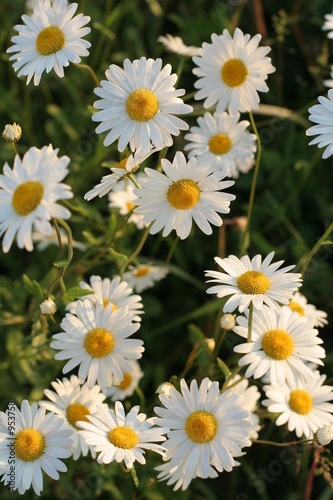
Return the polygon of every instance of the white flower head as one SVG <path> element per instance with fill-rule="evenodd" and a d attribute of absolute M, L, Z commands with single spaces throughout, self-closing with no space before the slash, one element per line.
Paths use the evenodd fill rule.
<path fill-rule="evenodd" d="M 38 251 L 42 252 L 51 245 L 59 246 L 57 233 L 54 227 L 52 227 L 52 232 L 48 235 L 43 234 L 36 231 L 32 231 L 32 239 L 35 246 Z M 68 236 L 66 231 L 61 227 L 59 229 L 61 240 L 63 246 L 68 246 Z M 81 251 L 85 251 L 87 247 L 84 243 L 75 241 L 76 240 L 72 239 L 72 246 L 77 249 Z"/>
<path fill-rule="evenodd" d="M 237 178 L 240 172 L 246 173 L 253 166 L 254 160 L 254 154 L 256 150 L 256 136 L 250 133 L 246 130 L 249 124 L 246 120 L 239 121 L 240 115 L 229 115 L 226 111 L 220 114 L 214 113 L 214 115 L 207 112 L 204 116 L 197 119 L 198 125 L 191 127 L 189 133 L 184 137 L 189 143 L 185 145 L 184 151 L 188 151 L 189 158 L 196 156 L 198 160 L 212 162 L 216 159 L 218 160 L 216 168 L 230 170 L 230 174 L 233 178 Z"/>
<path fill-rule="evenodd" d="M 98 463 L 108 464 L 114 461 L 119 463 L 123 461 L 126 468 L 131 469 L 136 460 L 141 464 L 145 464 L 144 450 L 150 450 L 164 456 L 164 448 L 156 443 L 165 441 L 163 433 L 167 430 L 153 427 L 154 419 L 146 419 L 146 415 L 139 412 L 139 406 L 134 406 L 126 416 L 122 402 L 116 401 L 114 411 L 104 405 L 99 406 L 99 417 L 87 416 L 89 422 L 78 422 L 78 426 L 85 430 L 78 431 L 88 445 L 94 447 L 95 452 L 100 452 L 97 459 Z"/>
<path fill-rule="evenodd" d="M 331 30 L 327 33 L 327 37 L 332 40 L 333 36 L 333 11 L 331 14 L 327 14 L 323 17 L 325 17 L 325 21 L 322 27 L 322 30 Z"/>
<path fill-rule="evenodd" d="M 19 141 L 22 135 L 22 130 L 20 126 L 15 123 L 13 124 L 7 124 L 2 134 L 2 138 L 5 140 L 9 142 L 15 143 Z"/>
<path fill-rule="evenodd" d="M 64 424 L 63 428 L 67 428 L 71 430 L 72 434 L 71 438 L 73 442 L 72 453 L 73 451 L 73 459 L 76 460 L 81 456 L 87 456 L 89 449 L 94 459 L 96 455 L 94 450 L 86 444 L 82 437 L 78 433 L 79 429 L 76 424 L 77 421 L 88 421 L 87 415 L 93 415 L 98 416 L 98 412 L 97 405 L 102 404 L 106 396 L 100 392 L 100 387 L 96 385 L 89 389 L 86 384 L 80 385 L 79 377 L 72 375 L 70 379 L 64 378 L 55 382 L 51 382 L 54 391 L 46 389 L 44 393 L 48 400 L 39 401 L 39 405 L 54 413 L 63 419 Z"/>
<path fill-rule="evenodd" d="M 77 63 L 81 61 L 80 57 L 89 55 L 88 49 L 91 44 L 81 38 L 90 33 L 91 29 L 84 26 L 90 21 L 90 17 L 80 14 L 74 17 L 78 4 L 73 2 L 67 7 L 67 0 L 55 0 L 51 6 L 50 0 L 40 0 L 31 16 L 23 15 L 22 19 L 25 24 L 14 26 L 19 33 L 12 38 L 13 45 L 6 52 L 15 54 L 9 58 L 16 61 L 13 65 L 14 70 L 18 71 L 18 76 L 27 76 L 27 84 L 33 79 L 34 85 L 39 85 L 42 74 L 45 70 L 48 74 L 53 67 L 59 77 L 64 77 L 64 67 L 68 66 L 70 62 Z"/>
<path fill-rule="evenodd" d="M 245 446 L 250 446 L 249 433 L 250 423 L 248 419 L 250 414 L 242 406 L 243 396 L 232 394 L 230 390 L 220 394 L 218 382 L 212 382 L 206 377 L 198 387 L 196 380 L 192 381 L 189 388 L 183 378 L 180 383 L 181 393 L 171 387 L 169 396 L 162 394 L 158 397 L 165 408 L 155 407 L 155 411 L 158 416 L 155 421 L 157 425 L 169 428 L 168 438 L 164 445 L 166 449 L 166 460 L 170 460 L 169 464 L 170 470 L 181 467 L 180 477 L 183 481 L 186 477 L 190 482 L 195 475 L 204 478 L 210 477 L 211 466 L 220 472 L 224 470 L 231 471 L 236 464 L 233 457 L 241 453 L 241 449 Z"/>
<path fill-rule="evenodd" d="M 259 100 L 258 91 L 265 92 L 269 90 L 265 82 L 268 75 L 276 70 L 271 64 L 271 59 L 265 56 L 271 51 L 270 47 L 258 47 L 262 36 L 258 34 L 251 38 L 249 34 L 245 34 L 237 27 L 232 38 L 228 30 L 224 29 L 222 35 L 211 34 L 212 44 L 203 42 L 201 55 L 193 57 L 193 61 L 199 67 L 192 70 L 198 78 L 194 85 L 199 90 L 195 96 L 195 100 L 204 99 L 204 105 L 206 109 L 211 107 L 217 103 L 217 113 L 224 111 L 229 105 L 229 112 L 234 115 L 239 112 L 243 112 L 258 108 Z"/>
<path fill-rule="evenodd" d="M 140 293 L 144 290 L 153 287 L 155 283 L 165 278 L 169 272 L 166 267 L 161 267 L 152 265 L 148 263 L 133 267 L 135 266 L 130 266 L 128 271 L 124 273 L 123 278 L 134 290 Z"/>
<path fill-rule="evenodd" d="M 313 371 L 304 362 L 309 361 L 322 365 L 321 359 L 326 356 L 325 350 L 320 346 L 323 342 L 318 336 L 318 330 L 313 327 L 314 321 L 300 316 L 288 307 L 282 307 L 281 313 L 264 305 L 261 310 L 254 313 L 253 317 L 251 341 L 234 347 L 234 351 L 245 355 L 238 361 L 240 366 L 249 365 L 245 373 L 246 377 L 260 378 L 270 370 L 271 383 L 282 385 L 286 380 L 292 383 L 299 378 L 306 379 L 313 378 Z M 238 326 L 234 327 L 234 332 L 244 338 L 248 336 L 248 310 L 245 315 L 236 317 Z"/>
<path fill-rule="evenodd" d="M 140 146 L 136 151 L 120 161 L 120 162 L 110 169 L 112 173 L 102 177 L 101 182 L 84 195 L 84 199 L 89 201 L 97 196 L 102 197 L 111 191 L 118 182 L 123 180 L 131 173 L 136 172 L 140 166 L 141 163 L 146 160 L 149 156 L 158 151 L 162 148 L 157 148 L 150 145 L 148 149 L 143 150 Z M 171 145 L 172 141 L 166 142 L 164 146 L 167 147 Z"/>
<path fill-rule="evenodd" d="M 148 178 L 141 180 L 141 189 L 135 188 L 134 193 L 138 198 L 135 203 L 138 207 L 133 211 L 144 215 L 143 222 L 148 223 L 153 222 L 149 234 L 155 234 L 163 229 L 162 237 L 167 237 L 174 228 L 181 240 L 187 238 L 190 233 L 193 220 L 206 235 L 212 234 L 210 223 L 216 226 L 221 226 L 223 222 L 217 212 L 225 214 L 230 212 L 230 201 L 234 200 L 236 196 L 221 191 L 233 185 L 235 181 L 223 181 L 227 172 L 213 172 L 211 165 L 204 167 L 197 165 L 196 158 L 191 158 L 187 163 L 184 154 L 178 151 L 172 163 L 164 158 L 161 162 L 164 174 L 146 167 L 145 172 Z"/>
<path fill-rule="evenodd" d="M 175 388 L 174 385 L 168 382 L 162 382 L 157 388 L 156 393 L 159 394 L 163 394 L 167 396 L 170 396 L 170 390 L 171 388 Z"/>
<path fill-rule="evenodd" d="M 51 344 L 52 348 L 61 351 L 55 354 L 55 359 L 62 360 L 68 360 L 62 370 L 64 375 L 77 366 L 79 366 L 78 376 L 82 384 L 87 378 L 87 386 L 89 390 L 97 383 L 105 393 L 108 386 L 112 385 L 113 377 L 122 380 L 125 373 L 131 370 L 130 360 L 140 359 L 144 350 L 142 341 L 137 339 L 129 339 L 139 328 L 141 324 L 132 322 L 132 316 L 128 314 L 127 307 L 113 312 L 111 302 L 104 308 L 103 302 L 98 300 L 95 307 L 89 299 L 77 302 L 76 316 L 67 313 L 61 324 L 63 331 L 52 336 L 54 340 Z"/>
<path fill-rule="evenodd" d="M 321 96 L 318 97 L 319 104 L 309 107 L 309 120 L 317 125 L 315 125 L 306 130 L 306 136 L 312 136 L 316 135 L 316 137 L 310 141 L 309 145 L 313 145 L 317 144 L 319 149 L 325 147 L 322 157 L 325 160 L 333 154 L 333 135 L 332 131 L 333 123 L 333 89 L 328 90 L 328 98 Z"/>
<path fill-rule="evenodd" d="M 116 276 L 111 280 L 107 278 L 102 279 L 100 276 L 94 275 L 90 277 L 90 284 L 83 281 L 79 282 L 79 287 L 84 290 L 88 290 L 94 292 L 84 297 L 85 299 L 90 301 L 94 306 L 100 299 L 105 307 L 111 302 L 113 311 L 127 307 L 127 314 L 131 317 L 132 321 L 140 322 L 141 318 L 140 315 L 144 313 L 142 309 L 143 307 L 141 295 L 133 294 L 133 289 L 129 287 L 126 281 L 121 281 L 120 277 Z M 69 303 L 65 308 L 75 315 L 76 313 L 78 301 L 74 301 Z"/>
<path fill-rule="evenodd" d="M 179 54 L 179 55 L 191 57 L 196 56 L 201 54 L 201 47 L 190 46 L 186 46 L 180 36 L 173 36 L 169 34 L 164 35 L 166 36 L 159 36 L 157 41 L 163 44 L 168 51 Z"/>
<path fill-rule="evenodd" d="M 288 422 L 288 431 L 294 431 L 299 439 L 304 434 L 306 438 L 311 439 L 316 431 L 320 428 L 333 423 L 333 404 L 329 402 L 333 400 L 332 386 L 324 385 L 323 384 L 327 376 L 319 374 L 306 382 L 299 381 L 292 383 L 286 383 L 281 386 L 277 385 L 273 385 L 263 386 L 268 399 L 262 401 L 263 405 L 268 407 L 268 411 L 274 413 L 281 413 L 275 422 L 278 427 Z"/>
<path fill-rule="evenodd" d="M 318 444 L 322 446 L 326 446 L 332 442 L 333 438 L 333 423 L 329 425 L 325 426 L 318 429 L 315 433 L 315 438 Z"/>
<path fill-rule="evenodd" d="M 132 152 L 141 146 L 144 151 L 152 145 L 160 149 L 167 143 L 172 143 L 171 135 L 179 136 L 180 130 L 188 130 L 188 124 L 173 115 L 191 113 L 193 108 L 182 101 L 179 97 L 185 94 L 185 90 L 181 89 L 176 90 L 174 86 L 177 80 L 177 74 L 171 74 L 171 65 L 167 64 L 162 70 L 162 59 L 153 60 L 143 57 L 139 60 L 133 60 L 125 59 L 123 64 L 124 69 L 112 64 L 106 72 L 107 80 L 103 80 L 100 86 L 93 91 L 101 100 L 95 102 L 94 106 L 101 110 L 92 116 L 92 120 L 101 123 L 96 129 L 97 134 L 110 130 L 104 141 L 104 145 L 108 146 L 118 139 L 118 150 L 123 151 L 128 143 Z"/>
<path fill-rule="evenodd" d="M 63 428 L 63 420 L 53 413 L 45 414 L 45 408 L 38 408 L 37 403 L 30 405 L 28 401 L 24 399 L 20 409 L 15 405 L 5 412 L 0 412 L 0 473 L 5 486 L 10 484 L 11 491 L 17 491 L 22 496 L 31 486 L 38 496 L 43 489 L 43 479 L 42 470 L 54 480 L 59 480 L 59 472 L 66 472 L 67 468 L 62 459 L 71 457 L 72 438 L 71 440 L 72 431 L 67 429 Z M 9 460 L 14 460 L 15 466 L 14 478 L 11 478 L 11 466 L 13 462 Z"/>
<path fill-rule="evenodd" d="M 33 227 L 39 232 L 48 235 L 52 233 L 51 218 L 68 219 L 71 214 L 68 209 L 58 204 L 57 200 L 73 198 L 73 194 L 69 186 L 61 182 L 68 173 L 67 166 L 71 160 L 66 156 L 58 158 L 58 150 L 49 145 L 39 149 L 32 147 L 25 153 L 22 159 L 17 155 L 15 156 L 13 169 L 10 169 L 9 165 L 5 163 L 3 173 L 0 177 L 0 202 L 1 206 L 0 217 L 0 235 L 4 235 L 2 246 L 5 253 L 9 251 L 13 242 L 15 234 L 18 247 L 33 251 L 32 232 Z"/>
<path fill-rule="evenodd" d="M 258 254 L 250 260 L 249 256 L 244 256 L 239 259 L 233 255 L 223 259 L 215 257 L 215 261 L 226 273 L 222 273 L 217 271 L 205 271 L 205 277 L 213 278 L 206 282 L 219 283 L 207 289 L 208 294 L 216 294 L 220 298 L 230 296 L 223 307 L 223 311 L 232 313 L 237 307 L 240 313 L 247 309 L 252 301 L 254 309 L 261 309 L 264 303 L 276 310 L 280 312 L 280 307 L 278 303 L 287 304 L 291 298 L 293 293 L 298 289 L 301 284 L 301 273 L 290 273 L 288 272 L 296 266 L 293 265 L 278 269 L 284 261 L 280 261 L 275 263 L 270 264 L 274 256 L 274 252 L 270 252 L 262 262 L 262 256 Z"/>
<path fill-rule="evenodd" d="M 49 298 L 43 301 L 40 305 L 40 309 L 42 314 L 45 315 L 54 315 L 57 310 L 57 307 L 54 301 L 49 297 Z"/>
<path fill-rule="evenodd" d="M 169 461 L 162 465 L 155 467 L 155 470 L 159 471 L 157 478 L 159 481 L 166 480 L 168 485 L 174 485 L 173 491 L 175 491 L 181 488 L 184 492 L 188 488 L 191 482 L 197 475 L 195 471 L 193 472 L 192 477 L 184 472 L 183 462 L 178 466 L 171 466 Z M 208 478 L 214 478 L 218 477 L 218 472 L 211 466 L 209 466 Z M 201 477 L 199 473 L 197 477 Z M 237 465 L 236 461 L 234 465 Z"/>
<path fill-rule="evenodd" d="M 131 369 L 123 374 L 123 378 L 121 381 L 117 379 L 113 379 L 113 385 L 107 388 L 106 395 L 114 402 L 119 400 L 120 401 L 132 396 L 135 390 L 138 386 L 140 381 L 144 374 L 142 371 L 138 362 L 134 360 L 130 361 Z"/>
<path fill-rule="evenodd" d="M 309 304 L 305 296 L 296 291 L 288 305 L 292 310 L 296 312 L 301 316 L 303 316 L 309 319 L 315 319 L 314 327 L 321 327 L 325 326 L 328 322 L 326 318 L 327 318 L 327 313 L 323 311 L 319 310 L 313 305 Z"/>

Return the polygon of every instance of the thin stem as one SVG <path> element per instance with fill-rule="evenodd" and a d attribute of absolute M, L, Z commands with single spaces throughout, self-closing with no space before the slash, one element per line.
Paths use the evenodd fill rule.
<path fill-rule="evenodd" d="M 319 462 L 319 458 L 320 452 L 318 449 L 315 453 L 313 462 L 310 469 L 306 483 L 305 489 L 304 500 L 311 500 L 313 487 L 314 476 Z"/>
<path fill-rule="evenodd" d="M 216 358 L 217 357 L 222 345 L 225 338 L 226 332 L 228 330 L 223 329 L 222 330 L 215 343 L 215 347 L 212 353 L 212 360 L 215 360 Z"/>
<path fill-rule="evenodd" d="M 184 56 L 180 58 L 179 64 L 177 70 L 177 82 L 176 86 L 177 86 L 183 69 L 186 57 L 185 58 Z"/>
<path fill-rule="evenodd" d="M 134 174 L 129 174 L 128 177 L 137 188 L 141 188 L 141 187 L 137 182 L 133 175 Z"/>
<path fill-rule="evenodd" d="M 137 489 L 139 486 L 139 482 L 138 478 L 134 465 L 133 465 L 131 469 L 131 473 L 134 483 Z"/>
<path fill-rule="evenodd" d="M 316 253 L 325 241 L 326 239 L 333 230 L 333 221 L 329 226 L 328 228 L 322 236 L 317 242 L 307 255 L 305 259 L 305 261 L 301 269 L 301 273 L 304 277 L 304 275 L 309 264 L 311 260 Z"/>
<path fill-rule="evenodd" d="M 61 234 L 60 232 L 58 223 L 56 219 L 54 218 L 53 217 L 52 221 L 54 225 L 56 232 L 57 237 L 60 251 L 63 260 L 64 258 L 65 260 L 65 255 L 62 243 Z"/>
<path fill-rule="evenodd" d="M 249 306 L 249 310 L 248 327 L 248 332 L 247 341 L 248 343 L 251 342 L 252 333 L 252 329 L 253 311 L 253 305 L 252 300 Z"/>
<path fill-rule="evenodd" d="M 252 211 L 254 199 L 256 184 L 258 175 L 261 156 L 262 149 L 260 137 L 253 117 L 252 111 L 250 111 L 249 114 L 252 127 L 257 139 L 257 154 L 251 188 L 247 216 L 247 220 L 246 227 L 244 231 L 241 245 L 240 256 L 244 255 L 249 245 L 249 230 Z"/>
<path fill-rule="evenodd" d="M 15 153 L 15 155 L 19 155 L 15 144 L 13 141 L 12 143 L 11 143 Z"/>
<path fill-rule="evenodd" d="M 135 251 L 129 256 L 124 264 L 121 269 L 119 273 L 121 277 L 129 264 L 135 259 L 140 252 L 143 247 L 146 240 L 149 234 L 150 229 L 152 225 L 152 222 L 147 228 L 142 237 Z"/>
<path fill-rule="evenodd" d="M 64 294 L 66 290 L 63 280 L 66 270 L 70 263 L 73 257 L 73 246 L 72 233 L 70 228 L 66 222 L 61 219 L 58 219 L 59 224 L 63 226 L 67 233 L 68 239 L 68 253 L 67 257 L 66 262 L 59 270 L 59 274 L 51 284 L 48 290 L 48 296 L 50 296 L 53 289 L 58 282 Z M 58 227 L 59 236 L 60 232 Z M 58 237 L 58 232 L 57 235 Z"/>
<path fill-rule="evenodd" d="M 309 439 L 284 443 L 279 443 L 271 441 L 265 440 L 252 439 L 253 444 L 254 443 L 261 444 L 266 444 L 278 447 L 285 447 L 302 444 L 312 442 L 316 441 L 313 439 Z"/>
<path fill-rule="evenodd" d="M 88 71 L 92 77 L 94 81 L 99 88 L 100 85 L 100 81 L 99 81 L 97 76 L 93 69 L 89 66 L 89 65 L 80 63 L 75 65 L 80 68 Z"/>

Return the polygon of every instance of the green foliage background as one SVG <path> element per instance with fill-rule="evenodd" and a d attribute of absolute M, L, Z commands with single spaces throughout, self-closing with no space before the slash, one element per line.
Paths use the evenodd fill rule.
<path fill-rule="evenodd" d="M 308 147 L 309 140 L 305 135 L 309 106 L 328 91 L 321 82 L 328 78 L 333 58 L 333 44 L 321 30 L 325 14 L 331 12 L 332 4 L 329 0 L 255 1 L 148 0 L 144 1 L 80 0 L 79 11 L 91 17 L 90 56 L 81 62 L 90 64 L 100 79 L 111 62 L 122 66 L 123 58 L 160 57 L 177 71 L 180 57 L 166 52 L 156 38 L 167 33 L 181 36 L 186 44 L 199 46 L 213 34 L 238 26 L 251 36 L 261 31 L 264 43 L 273 47 L 270 55 L 277 70 L 268 80 L 270 92 L 260 96 L 262 103 L 276 107 L 273 115 L 254 114 L 263 145 L 263 151 L 251 227 L 250 256 L 276 251 L 276 260 L 284 259 L 287 264 L 299 263 L 320 237 L 333 219 L 332 189 L 333 183 L 332 159 L 323 161 L 317 147 Z M 31 146 L 41 147 L 50 143 L 72 159 L 67 180 L 75 192 L 73 216 L 69 221 L 75 240 L 87 243 L 89 256 L 77 250 L 65 277 L 66 288 L 71 288 L 94 273 L 108 278 L 118 273 L 122 263 L 109 249 L 111 241 L 113 250 L 129 256 L 141 238 L 133 226 L 115 232 L 116 214 L 109 214 L 106 197 L 85 203 L 82 196 L 108 172 L 100 165 L 121 159 L 115 145 L 105 149 L 102 137 L 96 135 L 91 117 L 95 86 L 88 73 L 72 65 L 65 70 L 65 79 L 43 74 L 41 86 L 25 85 L 25 79 L 17 79 L 5 52 L 25 10 L 23 0 L 0 0 L 0 129 L 14 121 L 22 126 L 23 136 L 17 147 L 21 155 Z M 254 444 L 240 460 L 241 465 L 231 473 L 224 473 L 214 480 L 194 480 L 187 491 L 174 493 L 164 482 L 156 484 L 153 467 L 161 462 L 152 454 L 147 454 L 147 467 L 136 466 L 140 484 L 137 490 L 131 477 L 114 465 L 102 467 L 89 458 L 66 462 L 70 471 L 55 482 L 44 477 L 43 499 L 78 499 L 91 498 L 119 500 L 206 499 L 210 500 L 301 499 L 312 458 L 311 448 L 293 448 L 291 453 L 281 456 L 281 450 Z M 223 233 L 215 228 L 212 237 L 205 236 L 197 228 L 188 239 L 178 243 L 174 253 L 169 276 L 154 288 L 143 292 L 145 313 L 140 331 L 146 348 L 141 364 L 145 374 L 141 387 L 146 397 L 143 409 L 151 416 L 158 401 L 154 392 L 158 384 L 182 372 L 193 346 L 205 336 L 213 337 L 222 304 L 205 293 L 204 270 L 214 268 L 213 258 L 223 252 Z M 0 257 L 1 276 L 0 280 L 1 294 L 0 333 L 1 409 L 5 410 L 9 400 L 33 402 L 43 398 L 43 391 L 57 377 L 62 379 L 62 364 L 54 360 L 54 352 L 49 346 L 51 336 L 59 330 L 39 315 L 40 290 L 45 291 L 58 272 L 52 263 L 60 259 L 59 250 L 53 245 L 43 252 L 18 250 L 15 243 L 9 253 Z M 324 245 L 311 262 L 301 290 L 311 303 L 328 312 L 332 322 L 332 246 Z M 164 262 L 176 237 L 174 233 L 164 240 L 160 235 L 149 236 L 139 259 L 141 263 L 150 260 Z M 241 176 L 231 191 L 237 195 L 227 219 L 245 215 L 252 177 L 251 173 Z M 295 436 L 266 419 L 260 439 L 293 440 Z M 333 382 L 331 329 L 329 325 L 320 333 L 327 351 L 324 373 L 328 374 L 328 384 Z M 238 253 L 241 234 L 230 223 L 226 228 L 226 255 Z M 189 93 L 194 91 L 193 63 L 187 59 L 178 85 Z M 313 499 L 325 500 L 333 497 L 331 488 L 322 476 L 315 477 Z M 208 351 L 203 351 L 194 369 L 188 373 L 187 378 L 207 376 Z M 14 162 L 12 146 L 2 141 L 0 149 L 1 164 Z M 236 361 L 232 356 L 233 334 L 228 334 L 221 358 L 228 363 Z M 194 114 L 186 118 L 192 126 L 202 109 L 202 102 L 194 102 Z M 185 143 L 181 134 L 167 157 L 172 160 L 175 150 L 182 150 Z M 56 319 L 60 323 L 65 313 L 65 301 L 60 299 Z M 4 500 L 16 498 L 3 487 L 0 495 Z M 209 376 L 223 380 L 223 375 L 216 370 Z M 130 404 L 140 404 L 138 396 L 134 394 Z M 293 112 L 288 118 L 280 108 L 287 108 Z M 25 495 L 28 499 L 38 497 L 29 491 Z"/>

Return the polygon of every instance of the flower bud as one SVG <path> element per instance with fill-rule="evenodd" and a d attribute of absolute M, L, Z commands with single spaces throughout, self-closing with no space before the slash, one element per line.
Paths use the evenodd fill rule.
<path fill-rule="evenodd" d="M 235 319 L 235 315 L 229 314 L 224 314 L 221 318 L 220 322 L 221 328 L 228 331 L 233 329 L 236 323 Z"/>
<path fill-rule="evenodd" d="M 174 386 L 174 385 L 168 382 L 162 382 L 158 387 L 156 391 L 156 393 L 161 394 L 163 394 L 167 396 L 170 396 L 170 389 L 175 387 Z"/>
<path fill-rule="evenodd" d="M 50 298 L 49 298 L 45 300 L 40 304 L 40 309 L 42 314 L 47 316 L 55 314 L 55 313 L 57 310 L 57 308 L 55 302 Z"/>
<path fill-rule="evenodd" d="M 15 123 L 13 125 L 7 124 L 2 134 L 2 138 L 9 142 L 15 143 L 15 142 L 19 141 L 22 135 L 22 130 L 20 126 Z"/>
<path fill-rule="evenodd" d="M 324 446 L 329 445 L 333 438 L 333 424 L 330 425 L 326 426 L 318 429 L 315 433 L 315 439 L 318 444 Z"/>

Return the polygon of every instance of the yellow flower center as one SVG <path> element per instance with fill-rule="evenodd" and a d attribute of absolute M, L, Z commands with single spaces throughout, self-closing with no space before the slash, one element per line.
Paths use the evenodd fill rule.
<path fill-rule="evenodd" d="M 135 431 L 125 426 L 121 426 L 115 428 L 109 432 L 108 436 L 109 440 L 115 447 L 125 449 L 130 449 L 137 445 L 139 440 L 137 435 Z"/>
<path fill-rule="evenodd" d="M 168 189 L 167 194 L 167 199 L 171 206 L 179 210 L 186 210 L 191 209 L 199 202 L 200 198 L 200 190 L 197 184 L 193 180 L 189 179 L 183 179 L 173 183 Z"/>
<path fill-rule="evenodd" d="M 284 330 L 277 329 L 268 331 L 263 337 L 262 342 L 262 347 L 264 351 L 267 355 L 273 359 L 278 360 L 284 360 L 289 358 L 293 352 L 294 344 L 292 337 Z"/>
<path fill-rule="evenodd" d="M 118 164 L 116 164 L 114 168 L 120 168 L 126 170 L 126 166 L 128 158 L 126 158 L 122 159 Z"/>
<path fill-rule="evenodd" d="M 12 201 L 12 205 L 15 211 L 18 215 L 25 216 L 29 214 L 35 210 L 40 203 L 43 196 L 44 190 L 43 186 L 40 182 L 32 181 L 28 181 L 19 185 L 15 190 L 13 194 Z"/>
<path fill-rule="evenodd" d="M 81 430 L 80 428 L 76 426 L 76 422 L 78 421 L 82 421 L 89 422 L 88 417 L 87 419 L 86 415 L 90 415 L 90 412 L 86 406 L 82 404 L 78 403 L 73 403 L 68 406 L 66 412 L 67 419 L 70 424 L 74 427 L 79 430 Z"/>
<path fill-rule="evenodd" d="M 65 38 L 64 34 L 60 28 L 56 26 L 51 26 L 42 30 L 38 35 L 36 41 L 36 48 L 39 54 L 45 56 L 52 54 L 54 54 L 62 49 L 65 45 Z"/>
<path fill-rule="evenodd" d="M 104 309 L 105 310 L 107 306 L 111 301 L 108 299 L 103 299 L 103 303 Z M 113 303 L 112 304 L 112 311 L 113 313 L 116 309 L 117 311 L 117 306 Z"/>
<path fill-rule="evenodd" d="M 204 411 L 196 411 L 189 416 L 186 421 L 185 426 L 185 430 L 188 436 L 193 442 L 202 444 L 207 443 L 213 440 L 216 434 L 218 426 L 216 419 L 211 413 Z"/>
<path fill-rule="evenodd" d="M 289 304 L 289 307 L 293 310 L 291 311 L 297 312 L 300 316 L 304 316 L 305 313 L 303 307 L 300 306 L 297 302 L 293 301 L 292 300 Z"/>
<path fill-rule="evenodd" d="M 128 114 L 131 119 L 139 122 L 148 121 L 153 118 L 158 111 L 158 102 L 157 98 L 155 94 L 149 90 L 145 89 L 138 89 L 131 93 L 128 98 L 126 102 L 126 110 Z"/>
<path fill-rule="evenodd" d="M 132 204 L 134 203 L 128 202 L 127 201 L 126 205 L 129 211 L 133 210 L 136 206 L 137 205 Z"/>
<path fill-rule="evenodd" d="M 133 379 L 131 373 L 124 373 L 123 378 L 123 379 L 119 385 L 119 387 L 122 391 L 123 390 L 127 389 L 130 385 Z"/>
<path fill-rule="evenodd" d="M 36 460 L 42 456 L 45 448 L 45 439 L 42 434 L 38 431 L 34 429 L 30 428 L 26 428 L 17 433 L 15 437 L 15 453 L 18 458 L 26 462 L 30 462 Z"/>
<path fill-rule="evenodd" d="M 103 358 L 107 356 L 112 352 L 114 345 L 114 341 L 113 337 L 109 331 L 105 329 L 101 328 L 97 328 L 88 332 L 84 342 L 84 346 L 89 355 L 94 358 Z"/>
<path fill-rule="evenodd" d="M 147 266 L 142 266 L 134 271 L 133 274 L 135 277 L 140 278 L 146 276 L 149 272 L 149 267 Z"/>
<path fill-rule="evenodd" d="M 292 410 L 297 413 L 301 415 L 306 415 L 311 411 L 313 404 L 312 399 L 309 393 L 303 390 L 296 389 L 298 390 L 294 390 L 290 393 L 289 400 L 289 405 Z"/>
<path fill-rule="evenodd" d="M 216 134 L 216 135 L 212 137 L 209 141 L 209 148 L 212 153 L 215 154 L 219 155 L 227 153 L 230 149 L 232 145 L 232 143 L 229 137 L 225 134 Z"/>
<path fill-rule="evenodd" d="M 233 58 L 225 62 L 222 68 L 221 72 L 221 76 L 223 81 L 227 86 L 232 87 L 236 87 L 242 85 L 246 80 L 248 73 L 247 69 L 243 61 L 237 58 Z"/>
<path fill-rule="evenodd" d="M 237 280 L 237 284 L 240 290 L 245 294 L 264 294 L 270 287 L 270 282 L 266 275 L 260 272 L 256 271 L 247 271 L 241 275 Z"/>

